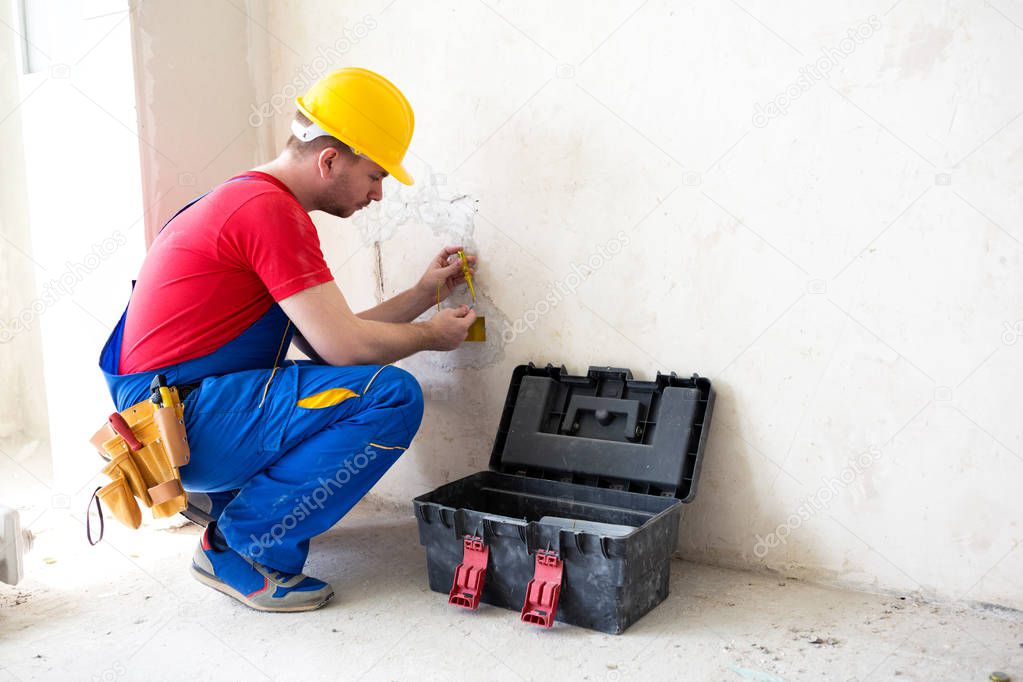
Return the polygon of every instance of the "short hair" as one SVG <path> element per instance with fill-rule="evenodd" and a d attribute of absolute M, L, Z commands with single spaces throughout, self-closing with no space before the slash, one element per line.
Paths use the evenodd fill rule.
<path fill-rule="evenodd" d="M 291 134 L 286 142 L 285 148 L 297 156 L 304 156 L 308 154 L 318 154 L 325 148 L 332 147 L 339 150 L 342 155 L 356 155 L 353 149 L 345 143 L 332 136 L 321 136 L 308 141 L 303 141 Z M 311 120 L 300 111 L 296 111 L 294 119 L 304 128 L 312 124 Z"/>

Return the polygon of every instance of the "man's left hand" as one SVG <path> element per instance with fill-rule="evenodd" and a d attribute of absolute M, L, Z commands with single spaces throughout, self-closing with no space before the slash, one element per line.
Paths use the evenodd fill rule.
<path fill-rule="evenodd" d="M 457 287 L 466 283 L 462 270 L 461 262 L 457 255 L 459 251 L 464 249 L 462 245 L 446 246 L 433 260 L 418 283 L 416 288 L 431 301 L 437 301 L 439 285 L 439 299 L 446 299 Z M 470 270 L 475 278 L 477 256 L 466 254 Z"/>

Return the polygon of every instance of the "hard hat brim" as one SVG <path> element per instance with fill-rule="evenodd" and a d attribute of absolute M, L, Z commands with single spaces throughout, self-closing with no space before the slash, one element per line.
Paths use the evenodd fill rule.
<path fill-rule="evenodd" d="M 410 186 L 414 184 L 414 179 L 402 165 L 400 165 L 393 168 L 384 167 L 390 175 L 399 181 L 402 185 Z"/>
<path fill-rule="evenodd" d="M 400 162 L 396 164 L 385 164 L 371 154 L 355 146 L 346 136 L 327 124 L 312 113 L 302 100 L 304 99 L 300 96 L 295 99 L 295 104 L 301 113 L 319 126 L 326 132 L 343 143 L 355 149 L 357 153 L 375 162 L 401 183 L 407 186 L 414 185 L 414 180 L 411 175 Z"/>

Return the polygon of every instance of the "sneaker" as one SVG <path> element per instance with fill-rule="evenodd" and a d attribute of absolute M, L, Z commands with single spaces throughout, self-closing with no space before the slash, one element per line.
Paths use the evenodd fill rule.
<path fill-rule="evenodd" d="M 273 570 L 243 556 L 229 548 L 218 552 L 211 544 L 212 527 L 207 527 L 202 536 L 191 567 L 191 573 L 198 581 L 219 591 L 256 610 L 274 612 L 294 612 L 314 610 L 324 605 L 335 594 L 328 583 L 300 574 L 291 574 Z"/>
<path fill-rule="evenodd" d="M 224 509 L 238 494 L 238 490 L 213 493 L 189 492 L 187 496 L 187 508 L 180 513 L 190 521 L 204 527 L 217 520 Z"/>

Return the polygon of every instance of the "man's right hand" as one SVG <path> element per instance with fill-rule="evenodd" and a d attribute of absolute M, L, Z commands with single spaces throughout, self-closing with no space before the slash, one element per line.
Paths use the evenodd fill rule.
<path fill-rule="evenodd" d="M 452 308 L 446 308 L 439 311 L 426 323 L 432 332 L 433 340 L 429 350 L 448 351 L 458 348 L 466 338 L 470 327 L 477 317 L 475 312 L 465 305 Z"/>

